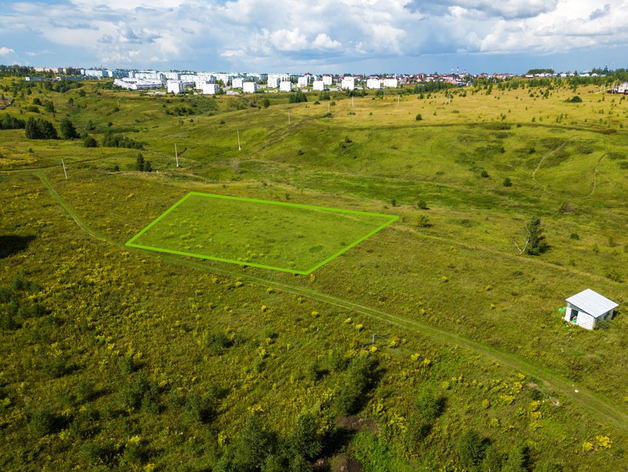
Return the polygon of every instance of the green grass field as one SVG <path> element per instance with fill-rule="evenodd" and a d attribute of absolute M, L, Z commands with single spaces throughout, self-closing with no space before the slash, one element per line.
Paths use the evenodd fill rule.
<path fill-rule="evenodd" d="M 282 271 L 307 275 L 393 222 L 398 217 L 385 215 L 285 203 L 197 193 L 190 193 L 129 241 L 128 246 Z"/>
<path fill-rule="evenodd" d="M 57 126 L 68 115 L 81 133 L 94 137 L 100 145 L 90 149 L 77 140 L 26 140 L 23 129 L 0 132 L 0 470 L 325 470 L 337 472 L 350 466 L 365 471 L 445 470 L 616 471 L 628 468 L 628 355 L 627 282 L 628 101 L 591 86 L 574 87 L 564 82 L 529 88 L 524 80 L 507 89 L 468 88 L 422 95 L 408 94 L 349 99 L 337 92 L 329 103 L 310 93 L 307 103 L 289 104 L 287 95 L 200 97 L 147 96 L 102 88 L 94 82 L 61 94 L 36 85 L 30 92 L 11 91 L 11 78 L 0 82 L 17 101 L 5 111 L 18 118 L 43 117 Z M 275 270 L 165 253 L 125 245 L 190 192 L 397 216 L 396 222 L 306 275 Z M 278 209 L 298 212 L 267 233 L 283 247 L 298 233 L 302 254 L 277 253 L 277 267 L 309 269 L 382 225 L 382 217 L 351 217 L 288 206 L 262 205 L 243 218 L 237 199 L 210 199 L 221 204 L 219 248 L 204 254 L 212 257 L 231 249 L 230 261 L 260 253 L 275 257 L 271 249 L 252 247 Z M 214 215 L 204 219 L 206 196 L 188 207 L 181 205 L 139 237 L 197 254 L 215 228 Z M 567 297 L 590 287 L 620 304 L 616 318 L 593 332 L 565 323 L 559 311 Z M 549 249 L 539 256 L 520 255 L 524 226 L 534 217 L 540 218 Z M 107 130 L 143 143 L 143 150 L 101 146 Z M 478 432 L 485 458 L 473 465 L 464 453 L 470 430 Z M 56 113 L 27 111 L 34 98 L 53 101 Z M 152 164 L 153 172 L 136 171 L 138 152 Z M 258 457 L 247 455 L 254 440 L 269 454 Z M 258 106 L 265 96 L 272 102 L 268 109 Z M 175 165 L 174 144 L 178 146 L 180 168 Z"/>

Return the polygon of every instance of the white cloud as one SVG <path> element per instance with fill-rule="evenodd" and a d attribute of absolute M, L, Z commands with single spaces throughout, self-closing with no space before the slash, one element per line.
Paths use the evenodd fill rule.
<path fill-rule="evenodd" d="M 270 42 L 278 51 L 298 51 L 308 48 L 308 42 L 306 36 L 300 32 L 298 27 L 293 30 L 282 29 L 270 33 Z"/>
<path fill-rule="evenodd" d="M 342 49 L 342 45 L 340 42 L 333 40 L 325 33 L 322 33 L 317 35 L 317 36 L 313 43 L 313 46 L 319 49 L 332 51 L 333 50 L 338 50 Z"/>
<path fill-rule="evenodd" d="M 623 52 L 628 44 L 628 16 L 617 14 L 627 8 L 627 0 L 319 0 L 315 4 L 294 0 L 285 0 L 279 9 L 275 0 L 70 0 L 65 3 L 50 3 L 44 8 L 34 0 L 21 0 L 3 7 L 7 14 L 0 16 L 0 56 L 16 52 L 17 57 L 52 46 L 66 54 L 57 61 L 70 64 L 77 57 L 92 57 L 91 62 L 113 67 L 132 63 L 138 67 L 149 67 L 154 62 L 208 69 L 261 67 L 282 70 L 305 66 L 314 71 L 316 65 L 324 69 L 326 64 L 347 64 L 353 61 L 370 61 L 374 64 L 383 59 L 398 58 L 400 63 L 420 63 L 413 58 L 427 54 L 479 53 L 484 54 L 553 54 L 616 46 L 617 61 L 627 58 Z"/>

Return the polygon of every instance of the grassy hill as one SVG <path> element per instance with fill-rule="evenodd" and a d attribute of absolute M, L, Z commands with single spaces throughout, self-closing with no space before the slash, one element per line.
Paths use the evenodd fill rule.
<path fill-rule="evenodd" d="M 573 88 L 557 81 L 552 87 L 473 88 L 433 93 L 354 97 L 336 93 L 329 102 L 309 94 L 307 103 L 289 104 L 287 94 L 230 97 L 174 97 L 115 91 L 94 83 L 59 92 L 38 85 L 10 94 L 17 99 L 5 112 L 18 119 L 44 118 L 58 128 L 68 116 L 81 135 L 94 137 L 99 147 L 84 147 L 84 140 L 31 140 L 22 128 L 0 132 L 0 470 L 342 470 L 581 470 L 612 471 L 625 469 L 628 426 L 626 289 L 628 253 L 626 194 L 628 185 L 627 104 L 623 97 L 607 95 L 594 86 Z M 399 220 L 307 276 L 127 248 L 124 243 L 191 191 L 394 215 Z M 567 297 L 589 287 L 620 303 L 617 317 L 593 332 L 565 323 L 559 310 Z M 539 217 L 549 249 L 539 256 L 521 255 L 524 226 Z M 132 148 L 102 146 L 116 136 Z M 139 152 L 153 172 L 136 171 Z M 259 106 L 269 96 L 269 108 Z"/>

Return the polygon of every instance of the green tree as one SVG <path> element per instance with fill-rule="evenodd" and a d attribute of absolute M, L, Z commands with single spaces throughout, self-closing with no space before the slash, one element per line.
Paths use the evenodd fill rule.
<path fill-rule="evenodd" d="M 503 472 L 528 472 L 529 451 L 527 445 L 521 445 L 516 447 L 509 452 L 507 460 L 502 469 Z"/>
<path fill-rule="evenodd" d="M 263 430 L 259 419 L 255 416 L 251 416 L 247 421 L 245 428 L 234 450 L 234 458 L 235 470 L 242 472 L 251 472 L 259 470 L 264 463 L 269 453 L 270 445 L 268 433 Z"/>
<path fill-rule="evenodd" d="M 314 415 L 310 413 L 303 413 L 298 417 L 295 425 L 289 440 L 289 446 L 294 455 L 300 456 L 310 461 L 318 457 L 323 450 L 322 439 L 318 433 L 318 423 Z"/>
<path fill-rule="evenodd" d="M 485 451 L 485 456 L 482 462 L 482 472 L 501 472 L 504 460 L 504 456 L 494 445 L 489 445 Z"/>
<path fill-rule="evenodd" d="M 474 429 L 466 431 L 462 436 L 458 448 L 459 455 L 463 465 L 470 467 L 478 466 L 484 458 L 485 449 L 483 440 Z"/>
<path fill-rule="evenodd" d="M 367 355 L 362 355 L 352 360 L 347 369 L 344 384 L 337 400 L 337 406 L 340 413 L 344 415 L 351 415 L 356 413 L 361 409 L 364 399 L 364 395 L 373 385 L 375 378 L 376 361 Z"/>
<path fill-rule="evenodd" d="M 64 117 L 60 124 L 60 132 L 62 137 L 67 140 L 72 139 L 78 138 L 79 136 L 71 120 L 67 117 Z"/>
<path fill-rule="evenodd" d="M 525 254 L 538 256 L 547 250 L 548 246 L 545 240 L 545 236 L 543 234 L 543 229 L 541 226 L 541 222 L 540 218 L 533 217 L 524 229 L 524 235 L 526 242 L 523 251 Z"/>
<path fill-rule="evenodd" d="M 270 105 L 270 100 L 268 98 L 264 98 L 263 102 L 263 106 L 264 108 L 268 108 Z"/>

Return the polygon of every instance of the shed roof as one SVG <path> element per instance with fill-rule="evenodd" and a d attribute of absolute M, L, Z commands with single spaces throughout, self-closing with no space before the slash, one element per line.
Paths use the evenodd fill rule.
<path fill-rule="evenodd" d="M 587 289 L 566 299 L 566 301 L 583 311 L 597 318 L 612 310 L 618 306 L 618 304 L 590 289 Z"/>

